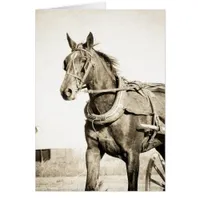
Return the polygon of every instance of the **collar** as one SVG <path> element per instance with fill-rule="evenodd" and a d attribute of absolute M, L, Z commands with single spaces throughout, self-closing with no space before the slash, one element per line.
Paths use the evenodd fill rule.
<path fill-rule="evenodd" d="M 124 103 L 125 95 L 126 91 L 120 91 L 118 92 L 117 93 L 117 97 L 116 95 L 115 101 L 111 109 L 105 113 L 100 115 L 95 114 L 91 111 L 90 106 L 90 100 L 86 105 L 84 110 L 85 114 L 85 115 L 88 121 L 92 122 L 94 124 L 103 125 L 109 123 L 111 123 L 115 121 L 121 117 L 123 115 L 124 111 Z M 118 81 L 119 81 L 118 86 L 120 89 L 123 85 L 123 82 L 121 78 L 122 77 L 118 77 Z"/>

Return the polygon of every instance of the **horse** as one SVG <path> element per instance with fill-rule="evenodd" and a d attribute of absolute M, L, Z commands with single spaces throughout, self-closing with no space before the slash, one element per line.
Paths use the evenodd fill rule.
<path fill-rule="evenodd" d="M 153 145 L 149 145 L 146 151 L 144 147 L 145 139 L 150 138 L 150 134 L 153 130 L 149 128 L 137 128 L 143 124 L 152 125 L 152 121 L 156 122 L 153 113 L 148 114 L 131 112 L 132 107 L 138 108 L 137 103 L 133 103 L 133 97 L 131 100 L 131 95 L 137 93 L 138 97 L 134 100 L 141 98 L 145 99 L 149 98 L 147 102 L 151 103 L 150 95 L 148 95 L 148 91 L 144 96 L 138 93 L 140 85 L 135 82 L 127 85 L 126 79 L 120 76 L 119 73 L 117 61 L 114 57 L 109 56 L 102 52 L 94 49 L 94 38 L 92 33 L 90 32 L 86 39 L 86 42 L 78 44 L 72 40 L 68 34 L 66 34 L 71 53 L 63 60 L 64 69 L 66 73 L 60 89 L 60 92 L 63 99 L 68 101 L 76 99 L 77 92 L 87 89 L 89 96 L 89 101 L 85 107 L 85 114 L 86 118 L 85 129 L 85 136 L 87 144 L 86 155 L 86 162 L 87 174 L 86 178 L 85 191 L 95 191 L 97 187 L 100 170 L 100 161 L 104 155 L 106 153 L 111 156 L 118 158 L 124 161 L 126 165 L 127 176 L 128 180 L 128 191 L 138 191 L 139 159 L 139 154 L 154 148 L 165 158 L 165 142 L 163 134 L 154 134 Z M 154 95 L 161 103 L 165 103 L 165 95 L 157 90 Z M 159 118 L 165 123 L 165 116 Z M 164 106 L 162 110 L 164 113 Z"/>

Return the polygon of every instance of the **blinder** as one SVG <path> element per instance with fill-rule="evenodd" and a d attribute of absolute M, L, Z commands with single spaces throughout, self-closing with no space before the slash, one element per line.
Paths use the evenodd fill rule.
<path fill-rule="evenodd" d="M 72 53 L 78 51 L 83 51 L 87 53 L 88 55 L 86 57 L 86 61 L 83 67 L 85 69 L 86 69 L 84 76 L 82 77 L 78 75 L 78 72 L 74 63 L 74 58 L 72 62 L 73 62 L 72 65 L 74 73 L 66 72 L 66 74 L 67 74 L 74 77 L 76 81 L 76 86 L 77 84 L 78 91 L 84 88 L 85 88 L 85 82 L 92 66 L 94 66 L 94 64 L 92 62 L 92 56 L 90 52 L 82 48 L 78 47 L 75 49 L 74 49 Z"/>

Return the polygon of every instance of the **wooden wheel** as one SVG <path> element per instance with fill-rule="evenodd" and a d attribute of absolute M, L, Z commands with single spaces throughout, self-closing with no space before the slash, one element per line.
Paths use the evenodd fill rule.
<path fill-rule="evenodd" d="M 146 172 L 145 187 L 145 191 L 165 191 L 165 162 L 163 158 L 162 158 L 160 154 L 156 153 L 155 153 L 151 159 L 149 161 Z"/>

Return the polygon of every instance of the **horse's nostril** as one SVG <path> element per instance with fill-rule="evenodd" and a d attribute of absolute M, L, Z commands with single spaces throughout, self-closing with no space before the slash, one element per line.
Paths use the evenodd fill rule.
<path fill-rule="evenodd" d="M 72 90 L 69 88 L 65 90 L 65 94 L 68 98 L 69 97 L 72 95 Z"/>

